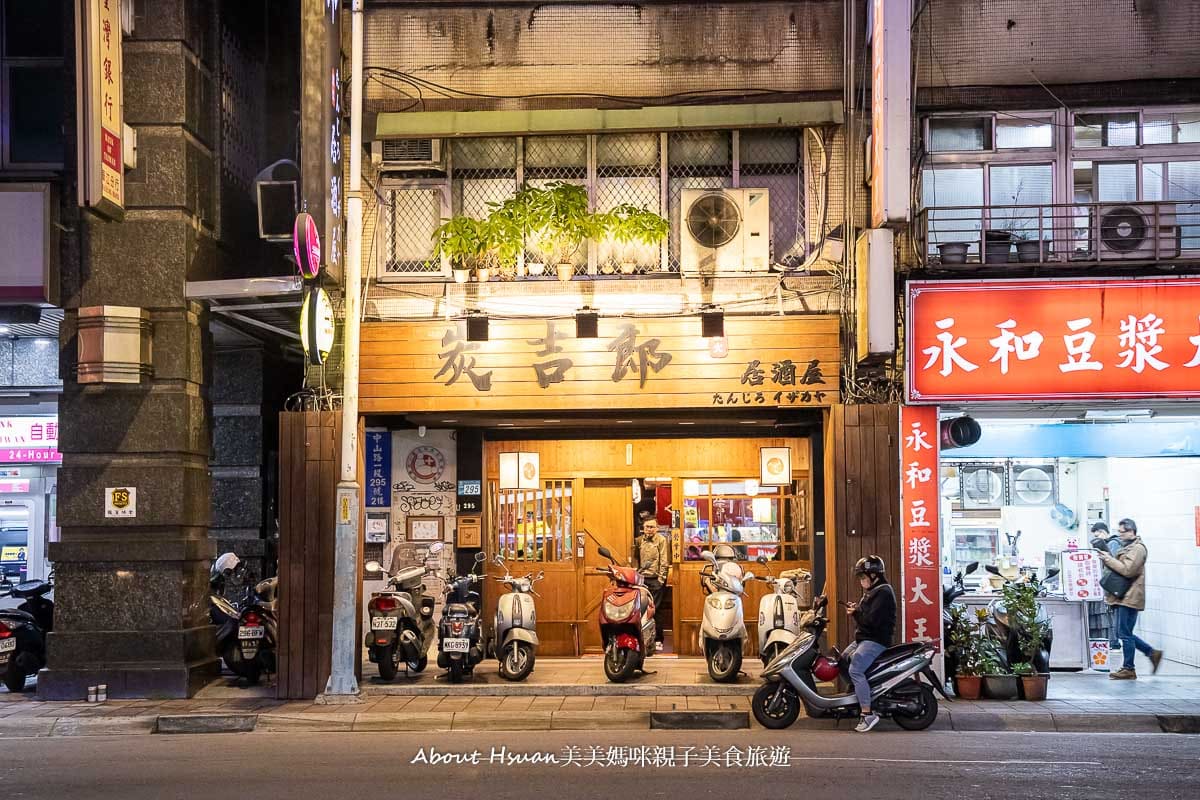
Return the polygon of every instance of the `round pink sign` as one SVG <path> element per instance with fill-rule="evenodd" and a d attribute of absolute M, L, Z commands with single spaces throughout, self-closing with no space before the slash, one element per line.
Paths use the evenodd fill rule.
<path fill-rule="evenodd" d="M 297 215 L 294 225 L 293 234 L 294 253 L 301 275 L 308 280 L 317 277 L 321 266 L 321 251 L 319 237 L 316 223 L 310 214 L 302 212 Z"/>

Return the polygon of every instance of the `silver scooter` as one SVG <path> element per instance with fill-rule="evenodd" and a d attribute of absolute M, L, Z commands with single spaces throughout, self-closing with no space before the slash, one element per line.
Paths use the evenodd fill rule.
<path fill-rule="evenodd" d="M 498 553 L 493 562 L 505 570 L 505 576 L 495 579 L 509 587 L 510 591 L 499 598 L 495 618 L 494 632 L 496 644 L 496 656 L 499 662 L 499 673 L 502 678 L 512 681 L 524 680 L 533 670 L 536 652 L 539 643 L 536 631 L 536 616 L 534 583 L 544 579 L 544 571 L 519 577 L 512 576 L 505 561 Z"/>
<path fill-rule="evenodd" d="M 766 577 L 755 578 L 771 585 L 772 591 L 764 595 L 759 602 L 758 621 L 758 640 L 760 656 L 764 665 L 771 661 L 801 634 L 801 609 L 812 606 L 811 574 L 800 568 L 782 571 L 778 577 L 771 574 L 769 563 L 765 556 L 760 555 L 757 560 L 767 572 Z"/>
<path fill-rule="evenodd" d="M 818 597 L 812 610 L 802 616 L 803 634 L 768 664 L 761 674 L 764 681 L 752 698 L 751 707 L 757 721 L 768 729 L 783 729 L 794 723 L 803 709 L 808 717 L 854 717 L 861 712 L 854 692 L 832 695 L 820 694 L 815 680 L 832 681 L 840 675 L 848 680 L 848 660 L 834 650 L 834 658 L 820 654 L 819 641 L 828 623 L 825 597 Z M 868 669 L 867 675 L 872 691 L 871 710 L 882 717 L 890 717 L 902 728 L 915 731 L 927 728 L 936 720 L 939 708 L 935 692 L 948 699 L 931 667 L 937 649 L 931 642 L 897 644 L 883 652 Z"/>
<path fill-rule="evenodd" d="M 744 573 L 736 560 L 736 551 L 728 544 L 720 544 L 712 551 L 703 551 L 702 556 L 708 563 L 701 573 L 702 586 L 706 595 L 701 626 L 698 635 L 698 648 L 705 656 L 710 676 L 714 681 L 724 683 L 736 681 L 742 664 L 743 644 L 747 636 L 743 612 L 743 596 L 745 592 L 745 581 L 754 579 L 753 573 Z"/>

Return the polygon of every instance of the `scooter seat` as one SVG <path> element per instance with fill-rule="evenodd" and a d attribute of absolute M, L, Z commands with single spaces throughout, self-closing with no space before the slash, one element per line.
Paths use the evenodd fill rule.
<path fill-rule="evenodd" d="M 44 581 L 38 580 L 21 582 L 15 586 L 10 595 L 15 598 L 24 599 L 41 596 L 48 593 L 53 589 L 52 585 Z"/>
<path fill-rule="evenodd" d="M 882 653 L 871 665 L 871 670 L 881 668 L 896 661 L 907 658 L 924 649 L 927 645 L 923 643 L 902 643 L 889 648 Z"/>
<path fill-rule="evenodd" d="M 464 616 L 470 616 L 473 614 L 473 610 L 469 604 L 458 603 L 454 603 L 447 606 L 446 613 L 449 616 L 461 615 Z"/>

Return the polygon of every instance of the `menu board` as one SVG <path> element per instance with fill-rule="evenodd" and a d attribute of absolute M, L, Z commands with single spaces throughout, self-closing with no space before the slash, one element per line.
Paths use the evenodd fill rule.
<path fill-rule="evenodd" d="M 1104 591 L 1100 585 L 1101 563 L 1098 554 L 1089 550 L 1068 550 L 1061 553 L 1062 572 L 1060 578 L 1066 600 L 1072 601 L 1087 601 L 1104 600 Z"/>

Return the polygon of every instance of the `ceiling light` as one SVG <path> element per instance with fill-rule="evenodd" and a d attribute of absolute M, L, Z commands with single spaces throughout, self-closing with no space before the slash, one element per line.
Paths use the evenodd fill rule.
<path fill-rule="evenodd" d="M 467 340 L 471 342 L 480 342 L 489 340 L 489 320 L 488 315 L 476 312 L 468 314 L 466 319 L 467 333 Z"/>
<path fill-rule="evenodd" d="M 739 422 L 739 424 L 748 425 L 758 424 L 758 420 L 744 420 Z"/>
<path fill-rule="evenodd" d="M 554 423 L 561 423 L 562 420 L 558 419 L 545 419 L 544 418 L 543 423 L 553 424 Z"/>
<path fill-rule="evenodd" d="M 598 326 L 599 314 L 588 306 L 585 306 L 575 313 L 576 329 L 576 338 L 598 338 Z"/>
<path fill-rule="evenodd" d="M 1154 416 L 1154 412 L 1149 409 L 1089 409 L 1085 411 L 1084 419 L 1098 419 L 1117 420 L 1137 417 L 1148 418 Z"/>
<path fill-rule="evenodd" d="M 677 424 L 681 425 L 694 425 L 697 423 L 690 421 L 682 421 Z"/>
<path fill-rule="evenodd" d="M 617 424 L 632 424 L 633 420 L 617 420 Z"/>
<path fill-rule="evenodd" d="M 724 337 L 724 312 L 720 309 L 711 307 L 701 311 L 702 332 L 702 336 L 706 338 Z"/>
<path fill-rule="evenodd" d="M 444 419 L 440 421 L 445 424 L 457 423 L 459 421 L 456 419 Z"/>
<path fill-rule="evenodd" d="M 512 427 L 516 424 L 512 423 L 503 422 L 499 423 L 498 422 L 498 427 Z"/>

